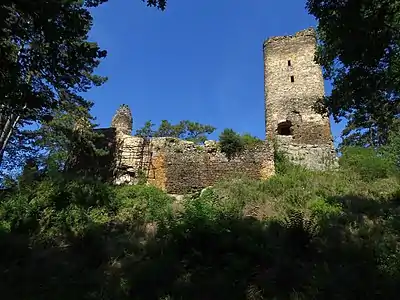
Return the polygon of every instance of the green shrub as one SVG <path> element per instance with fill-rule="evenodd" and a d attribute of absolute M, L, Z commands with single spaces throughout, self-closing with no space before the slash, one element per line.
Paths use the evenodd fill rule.
<path fill-rule="evenodd" d="M 243 206 L 244 208 L 244 202 L 240 200 L 236 201 L 239 197 L 233 199 L 229 199 L 221 195 L 216 189 L 212 188 L 208 188 L 202 192 L 200 196 L 189 198 L 185 200 L 184 207 L 184 215 L 186 219 L 194 219 L 215 220 L 223 216 L 228 217 L 238 217 L 242 216 Z"/>
<path fill-rule="evenodd" d="M 147 182 L 147 176 L 146 172 L 142 169 L 139 169 L 138 172 L 137 176 L 138 178 L 138 183 L 136 184 L 141 185 L 145 185 Z"/>
<path fill-rule="evenodd" d="M 308 205 L 308 209 L 309 209 L 312 216 L 318 219 L 326 219 L 330 218 L 334 216 L 337 216 L 343 211 L 340 203 L 330 203 L 325 200 L 327 199 L 321 198 L 316 198 L 313 200 L 309 201 Z"/>
<path fill-rule="evenodd" d="M 225 153 L 228 159 L 232 159 L 246 149 L 253 149 L 263 145 L 264 141 L 248 133 L 241 135 L 235 132 L 231 129 L 226 129 L 219 135 L 220 146 L 221 152 Z"/>
<path fill-rule="evenodd" d="M 274 152 L 274 156 L 275 170 L 276 174 L 282 175 L 287 173 L 295 167 L 295 165 L 288 160 L 288 159 L 283 152 L 275 150 Z"/>
<path fill-rule="evenodd" d="M 133 185 L 129 186 L 116 187 L 116 197 L 119 209 L 118 210 L 118 217 L 125 221 L 131 220 L 135 218 L 139 218 L 147 222 L 151 222 L 158 221 L 162 222 L 171 217 L 173 198 L 154 186 L 140 185 Z"/>
<path fill-rule="evenodd" d="M 400 176 L 400 141 L 399 128 L 396 126 L 395 130 L 390 131 L 388 143 L 380 148 L 379 151 L 384 157 L 392 163 L 395 169 L 397 177 L 398 176 Z"/>
<path fill-rule="evenodd" d="M 242 139 L 240 135 L 232 130 L 233 129 L 225 129 L 220 135 L 219 137 L 220 145 L 221 152 L 225 153 L 228 159 L 232 159 L 233 158 L 239 154 L 244 150 L 244 144 Z"/>
<path fill-rule="evenodd" d="M 252 149 L 256 147 L 260 146 L 264 144 L 264 141 L 248 133 L 246 133 L 241 136 L 241 138 L 245 149 Z"/>
<path fill-rule="evenodd" d="M 114 188 L 106 184 L 93 180 L 80 179 L 68 180 L 56 180 L 46 179 L 31 186 L 31 189 L 25 188 L 16 191 L 10 195 L 0 203 L 0 218 L 4 226 L 11 229 L 29 233 L 30 234 L 43 234 L 50 239 L 52 235 L 57 236 L 70 232 L 83 234 L 85 228 L 89 227 L 94 223 L 99 223 L 99 215 L 98 210 L 101 209 L 103 216 L 108 216 L 108 212 L 116 211 L 114 192 Z"/>
<path fill-rule="evenodd" d="M 194 295 L 198 298 L 217 299 L 234 298 L 236 294 L 251 299 L 284 299 L 367 298 L 377 293 L 386 299 L 396 299 L 400 275 L 400 241 L 398 233 L 400 228 L 399 191 L 397 178 L 372 171 L 382 169 L 380 156 L 346 152 L 339 171 L 315 172 L 292 164 L 278 152 L 276 156 L 277 174 L 264 182 L 241 177 L 228 179 L 187 198 L 181 203 L 182 209 L 176 210 L 174 199 L 155 187 L 144 185 L 117 187 L 85 179 L 46 179 L 9 192 L 0 203 L 0 282 L 5 282 L 2 291 L 6 298 L 25 299 L 69 299 L 81 295 L 91 299 L 169 299 L 187 299 Z M 379 161 L 360 166 L 366 168 L 359 171 L 360 164 L 369 163 L 367 158 Z"/>
<path fill-rule="evenodd" d="M 371 148 L 355 147 L 347 147 L 342 150 L 342 155 L 339 160 L 339 164 L 343 169 L 354 172 L 360 175 L 364 180 L 368 181 L 372 181 L 375 179 L 384 178 L 388 178 L 394 171 L 394 166 L 391 160 L 387 159 L 385 156 L 381 155 L 375 150 Z"/>

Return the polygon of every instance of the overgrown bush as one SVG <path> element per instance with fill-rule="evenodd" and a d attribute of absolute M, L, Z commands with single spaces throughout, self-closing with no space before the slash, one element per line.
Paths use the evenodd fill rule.
<path fill-rule="evenodd" d="M 222 181 L 203 191 L 178 201 L 153 186 L 142 185 L 117 187 L 86 179 L 43 179 L 29 188 L 16 187 L 0 203 L 0 289 L 6 299 L 261 299 L 397 299 L 400 276 L 400 208 L 400 191 L 397 179 L 388 173 L 384 176 L 362 176 L 356 166 L 360 159 L 356 157 L 336 171 L 315 172 L 294 165 L 278 155 L 276 163 L 277 174 L 266 181 L 237 178 Z"/>
<path fill-rule="evenodd" d="M 230 160 L 239 154 L 246 149 L 253 149 L 264 144 L 264 141 L 248 133 L 241 135 L 235 132 L 231 129 L 226 129 L 220 134 L 219 138 L 221 150 Z"/>
<path fill-rule="evenodd" d="M 387 144 L 381 147 L 380 146 L 379 152 L 388 160 L 394 165 L 397 173 L 397 176 L 399 176 L 400 170 L 400 137 L 399 132 L 400 126 L 398 125 L 397 125 L 394 130 L 391 130 L 389 136 L 389 140 Z"/>
<path fill-rule="evenodd" d="M 295 168 L 300 168 L 296 165 L 295 165 L 291 162 L 290 162 L 283 152 L 276 150 L 275 149 L 274 154 L 275 172 L 280 175 L 283 175 L 289 172 Z"/>
<path fill-rule="evenodd" d="M 170 218 L 172 213 L 172 208 L 173 198 L 153 186 L 141 185 L 137 185 L 135 186 L 124 186 L 116 188 L 116 199 L 118 206 L 118 219 L 125 221 L 131 221 L 139 218 L 146 222 L 164 222 Z"/>
<path fill-rule="evenodd" d="M 244 148 L 249 149 L 255 148 L 264 144 L 265 142 L 257 137 L 250 135 L 252 134 L 246 133 L 241 136 L 241 137 L 244 147 Z"/>
<path fill-rule="evenodd" d="M 219 137 L 220 145 L 221 152 L 225 153 L 225 155 L 229 158 L 227 159 L 231 159 L 233 158 L 239 154 L 244 150 L 244 144 L 242 139 L 240 135 L 232 130 L 233 129 L 225 129 L 220 135 Z"/>
<path fill-rule="evenodd" d="M 364 180 L 371 181 L 375 179 L 383 178 L 387 178 L 395 172 L 393 161 L 381 154 L 376 150 L 372 148 L 354 147 L 347 147 L 342 150 L 342 155 L 339 160 L 339 163 L 342 168 L 356 173 L 360 175 Z"/>
<path fill-rule="evenodd" d="M 24 186 L 7 196 L 0 204 L 0 219 L 2 222 L 3 230 L 24 232 L 50 238 L 56 237 L 71 233 L 83 233 L 86 228 L 90 227 L 92 222 L 96 223 L 100 213 L 106 217 L 110 213 L 117 210 L 113 188 L 98 181 L 88 180 L 59 180 L 45 179 L 30 189 Z"/>

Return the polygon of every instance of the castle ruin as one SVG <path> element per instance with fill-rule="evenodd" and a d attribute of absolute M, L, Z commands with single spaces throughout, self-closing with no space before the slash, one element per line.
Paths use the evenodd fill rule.
<path fill-rule="evenodd" d="M 271 37 L 264 42 L 266 141 L 263 145 L 245 150 L 233 159 L 229 159 L 220 151 L 217 141 L 206 141 L 203 146 L 174 138 L 146 138 L 131 135 L 132 127 L 132 113 L 126 105 L 120 107 L 113 119 L 111 128 L 99 129 L 106 136 L 102 143 L 110 145 L 110 157 L 107 161 L 112 161 L 112 166 L 104 166 L 115 184 L 134 184 L 143 179 L 150 184 L 173 194 L 182 194 L 212 185 L 217 181 L 229 176 L 242 175 L 256 179 L 267 179 L 275 174 L 273 142 L 291 161 L 311 169 L 322 170 L 335 165 L 336 157 L 328 117 L 313 110 L 313 106 L 324 94 L 322 70 L 313 60 L 316 47 L 316 35 L 314 29 L 307 29 L 290 36 Z"/>
<path fill-rule="evenodd" d="M 292 36 L 271 37 L 264 42 L 264 64 L 266 135 L 266 140 L 275 142 L 277 149 L 287 154 L 292 161 L 311 169 L 323 170 L 336 163 L 336 154 L 331 133 L 329 117 L 316 111 L 316 103 L 325 95 L 322 68 L 313 61 L 316 49 L 316 34 L 313 27 L 299 32 Z"/>
<path fill-rule="evenodd" d="M 264 144 L 245 150 L 232 159 L 228 159 L 220 150 L 217 141 L 207 141 L 202 145 L 198 145 L 192 142 L 170 137 L 154 137 L 150 138 L 130 135 L 122 130 L 129 128 L 129 118 L 122 117 L 130 115 L 126 106 L 119 109 L 116 114 L 115 120 L 121 120 L 121 122 L 114 122 L 111 128 L 101 129 L 112 150 L 109 155 L 112 156 L 113 166 L 105 168 L 109 171 L 107 178 L 112 178 L 113 184 L 135 184 L 144 181 L 165 191 L 172 194 L 183 194 L 201 189 L 214 184 L 221 179 L 231 176 L 243 175 L 255 179 L 267 179 L 275 173 L 273 151 L 270 145 Z"/>

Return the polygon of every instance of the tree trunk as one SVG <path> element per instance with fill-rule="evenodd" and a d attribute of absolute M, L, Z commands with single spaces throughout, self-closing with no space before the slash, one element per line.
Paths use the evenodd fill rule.
<path fill-rule="evenodd" d="M 20 119 L 20 115 L 15 114 L 11 113 L 7 118 L 4 108 L 5 105 L 3 103 L 0 113 L 0 166 L 1 166 L 5 150 L 12 134 L 14 130 Z M 26 103 L 22 110 L 25 110 L 27 106 Z"/>

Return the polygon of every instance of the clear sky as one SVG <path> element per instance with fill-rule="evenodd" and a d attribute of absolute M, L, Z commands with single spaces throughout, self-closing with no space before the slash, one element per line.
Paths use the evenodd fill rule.
<path fill-rule="evenodd" d="M 113 115 L 120 104 L 128 104 L 131 108 L 134 120 L 134 130 L 142 126 L 148 119 L 157 124 L 163 119 L 175 123 L 185 119 L 215 126 L 217 130 L 210 138 L 215 139 L 224 128 L 231 128 L 240 133 L 248 132 L 261 138 L 265 136 L 264 111 L 263 57 L 262 48 L 263 41 L 270 36 L 293 34 L 298 31 L 317 24 L 304 8 L 306 1 L 294 0 L 283 0 L 279 1 L 267 0 L 169 0 L 167 9 L 163 12 L 146 6 L 141 0 L 109 0 L 109 2 L 93 10 L 94 24 L 90 39 L 99 43 L 102 48 L 108 50 L 108 55 L 99 68 L 97 73 L 109 77 L 109 81 L 102 87 L 94 89 L 86 96 L 96 104 L 92 112 L 101 127 L 109 127 Z M 339 137 L 342 126 L 332 123 L 333 137 Z M 326 92 L 330 93 L 330 85 L 326 83 Z"/>

